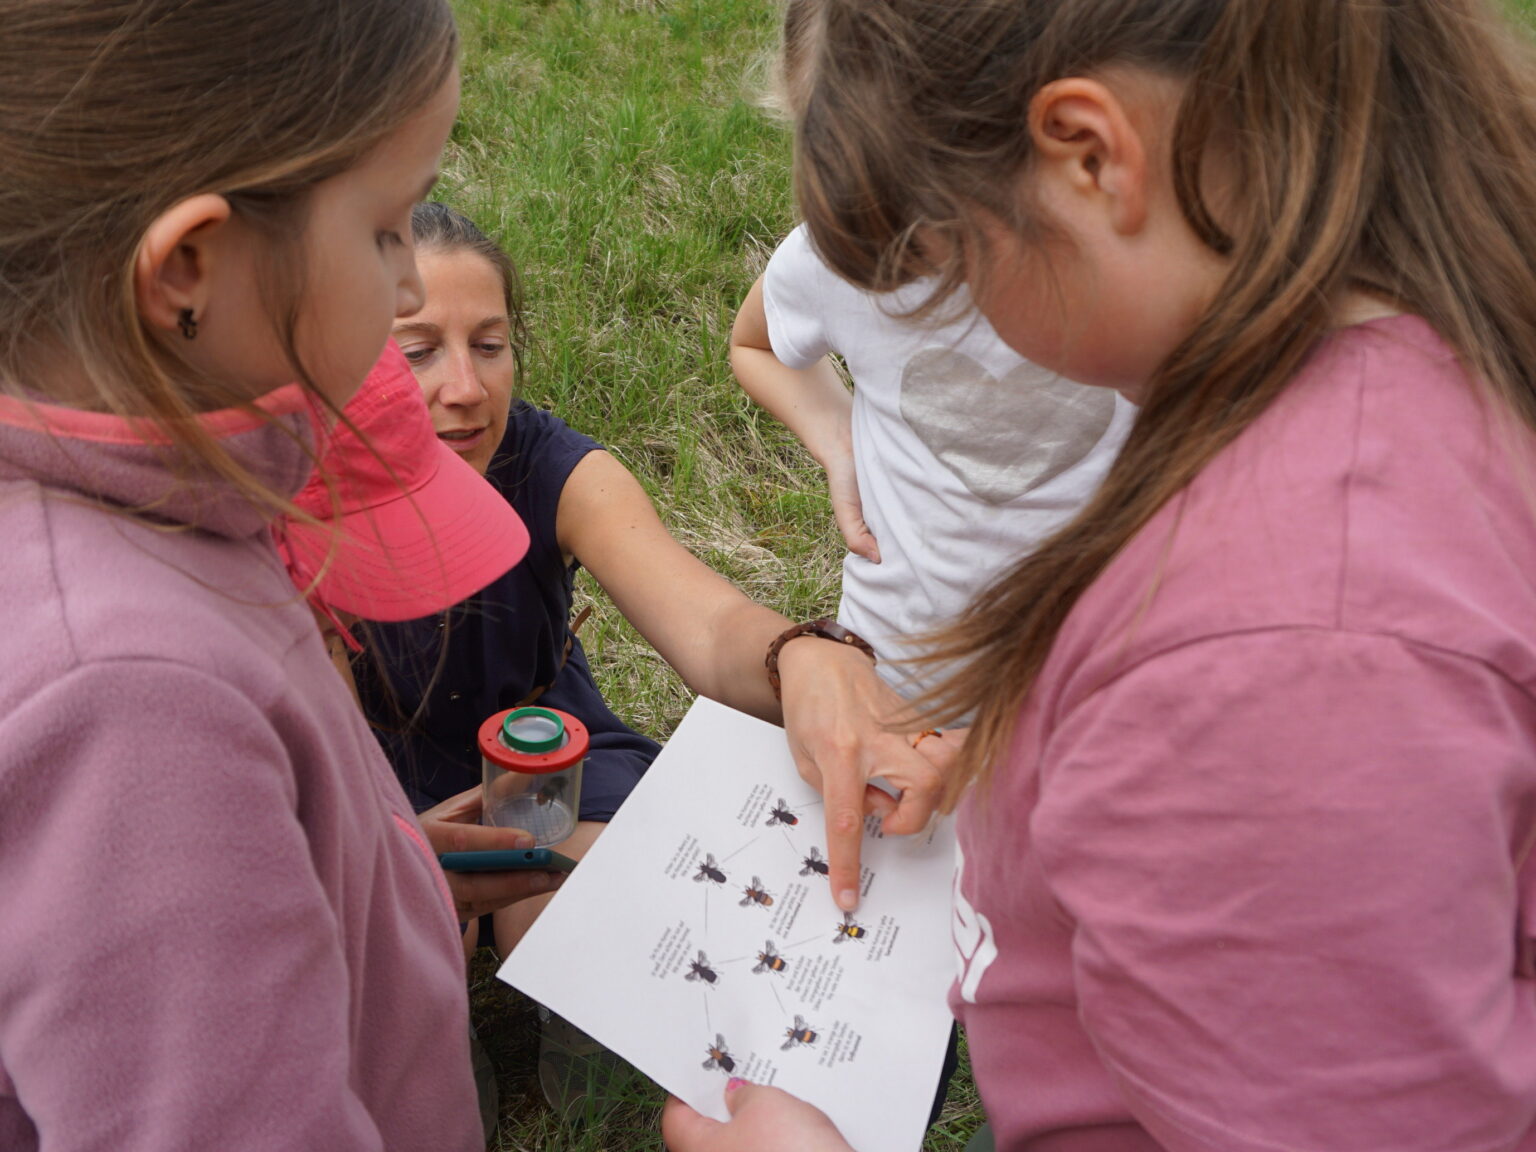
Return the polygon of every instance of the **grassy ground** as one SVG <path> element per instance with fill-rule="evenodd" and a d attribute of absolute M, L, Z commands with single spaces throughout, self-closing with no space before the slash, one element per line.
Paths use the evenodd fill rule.
<path fill-rule="evenodd" d="M 733 313 L 778 240 L 792 225 L 787 132 L 756 106 L 778 17 L 770 0 L 455 0 L 466 45 L 464 100 L 437 195 L 472 216 L 507 246 L 524 273 L 534 342 L 524 392 L 609 448 L 641 478 L 675 536 L 753 596 L 798 620 L 834 609 L 841 556 L 819 469 L 778 424 L 758 414 L 734 383 L 725 358 Z M 657 1091 L 644 1089 L 597 1128 L 577 1133 L 561 1127 L 545 1107 L 536 1085 L 537 1026 L 527 1001 L 499 983 L 485 952 L 471 977 L 478 1029 L 499 1068 L 503 1107 L 499 1149 L 659 1150 Z M 689 703 L 681 684 L 589 580 L 578 592 L 596 608 L 582 635 L 605 693 L 619 714 L 641 729 L 665 737 Z M 931 1149 L 962 1148 L 980 1115 L 967 1072 L 952 1093 L 958 1103 L 928 1141 Z"/>
<path fill-rule="evenodd" d="M 443 194 L 505 242 L 525 273 L 535 342 L 525 393 L 608 446 L 643 480 L 676 537 L 754 596 L 799 619 L 835 604 L 839 554 L 818 470 L 779 425 L 757 414 L 729 374 L 725 345 L 733 313 L 779 237 L 791 227 L 787 134 L 753 105 L 749 75 L 772 41 L 776 19 L 771 0 L 603 0 L 460 0 L 458 6 L 467 47 L 464 109 L 450 149 Z M 620 713 L 649 732 L 668 733 L 686 705 L 679 682 L 590 586 L 599 608 L 582 636 Z"/>

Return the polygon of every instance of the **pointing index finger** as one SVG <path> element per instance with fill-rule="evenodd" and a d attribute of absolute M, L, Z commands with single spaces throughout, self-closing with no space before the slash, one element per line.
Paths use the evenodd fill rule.
<path fill-rule="evenodd" d="M 857 908 L 859 899 L 860 857 L 864 820 L 864 782 L 841 772 L 824 776 L 824 797 L 828 851 L 829 881 L 835 902 L 842 911 L 851 912 Z"/>

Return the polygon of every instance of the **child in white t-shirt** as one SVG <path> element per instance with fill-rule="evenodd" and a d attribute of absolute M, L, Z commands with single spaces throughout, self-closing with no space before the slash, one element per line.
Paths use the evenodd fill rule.
<path fill-rule="evenodd" d="M 930 320 L 903 317 L 932 293 L 922 280 L 881 296 L 848 285 L 820 260 L 802 224 L 782 242 L 740 309 L 731 337 L 731 364 L 744 390 L 793 431 L 826 470 L 836 519 L 851 552 L 845 559 L 838 621 L 874 645 L 886 681 L 905 696 L 915 695 L 933 678 L 901 662 L 916 651 L 911 638 L 945 624 L 1002 571 L 1076 514 L 1098 486 L 1134 420 L 1135 407 L 1108 389 L 1082 387 L 1018 357 L 967 303 Z M 828 355 L 841 355 L 855 384 L 850 394 Z"/>

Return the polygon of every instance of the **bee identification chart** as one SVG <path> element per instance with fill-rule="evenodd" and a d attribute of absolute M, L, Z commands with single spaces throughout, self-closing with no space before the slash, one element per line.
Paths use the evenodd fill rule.
<path fill-rule="evenodd" d="M 731 1075 L 779 1087 L 823 1109 L 858 1152 L 906 1152 L 920 1148 L 952 1024 L 945 998 L 955 970 L 950 918 L 955 843 L 950 819 L 917 837 L 881 837 L 877 820 L 868 820 L 861 850 L 860 907 L 850 916 L 837 909 L 827 879 L 824 810 L 819 792 L 800 779 L 781 729 L 701 697 L 605 831 L 500 970 L 500 977 L 568 1020 L 706 1116 L 727 1120 L 723 1088 Z"/>

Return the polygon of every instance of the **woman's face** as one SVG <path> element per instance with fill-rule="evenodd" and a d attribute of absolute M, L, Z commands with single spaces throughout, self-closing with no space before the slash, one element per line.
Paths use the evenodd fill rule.
<path fill-rule="evenodd" d="M 393 333 L 423 390 L 438 437 L 483 475 L 503 437 L 516 383 L 515 363 L 502 281 L 497 269 L 485 258 L 471 251 L 424 248 L 417 251 L 417 264 L 425 291 L 425 304 L 409 319 L 395 324 Z"/>

